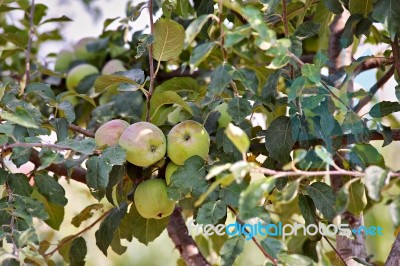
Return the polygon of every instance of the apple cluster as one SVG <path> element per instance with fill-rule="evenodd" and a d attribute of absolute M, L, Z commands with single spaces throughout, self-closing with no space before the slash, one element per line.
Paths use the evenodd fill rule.
<path fill-rule="evenodd" d="M 170 215 L 174 209 L 175 203 L 168 198 L 167 191 L 167 185 L 169 185 L 172 173 L 189 158 L 196 155 L 206 159 L 209 153 L 210 139 L 209 135 L 203 125 L 195 121 L 190 120 L 184 121 L 174 126 L 166 137 L 161 129 L 149 122 L 138 122 L 130 125 L 124 120 L 116 119 L 108 122 L 99 127 L 95 134 L 96 145 L 101 146 L 111 146 L 120 145 L 126 152 L 126 160 L 134 165 L 142 167 L 148 167 L 163 159 L 166 155 L 170 158 L 171 162 L 167 165 L 165 181 L 160 179 L 151 179 L 141 182 L 137 187 L 134 196 L 135 205 L 139 213 L 145 218 L 160 219 Z"/>

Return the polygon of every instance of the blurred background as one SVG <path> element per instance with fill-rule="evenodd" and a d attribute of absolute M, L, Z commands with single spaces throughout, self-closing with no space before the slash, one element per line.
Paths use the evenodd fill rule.
<path fill-rule="evenodd" d="M 103 26 L 103 21 L 108 18 L 124 17 L 127 0 L 37 0 L 36 3 L 44 3 L 49 7 L 47 15 L 50 18 L 65 15 L 71 18 L 73 22 L 59 24 L 49 23 L 48 28 L 60 27 L 65 41 L 44 43 L 39 52 L 41 59 L 52 53 L 57 53 L 64 48 L 70 48 L 75 42 L 84 37 L 97 36 L 101 33 Z M 129 265 L 176 265 L 180 255 L 170 240 L 166 231 L 147 247 L 135 240 L 130 243 L 126 241 L 122 244 L 128 247 L 127 252 L 120 256 L 116 254 L 110 249 L 108 258 L 96 247 L 93 233 L 97 228 L 93 228 L 89 233 L 84 235 L 88 245 L 87 265 L 116 265 L 120 266 Z M 81 225 L 80 229 L 70 224 L 71 219 L 81 211 L 84 206 L 97 202 L 90 194 L 86 186 L 74 181 L 61 180 L 66 192 L 66 197 L 70 200 L 66 208 L 65 218 L 60 231 L 51 236 L 53 231 L 44 223 L 38 224 L 43 238 L 51 238 L 54 243 L 66 236 L 76 233 L 91 223 L 100 213 L 94 213 L 94 217 Z M 388 205 L 383 202 L 365 212 L 365 226 L 382 226 L 384 236 L 367 236 L 367 242 L 368 252 L 374 255 L 375 260 L 385 261 L 394 240 L 394 229 L 390 218 Z M 393 142 L 382 149 L 382 141 L 375 141 L 374 145 L 384 156 L 387 166 L 394 170 L 400 170 L 400 160 L 398 155 L 400 150 L 400 143 Z M 236 261 L 236 265 L 263 265 L 264 257 L 252 242 L 247 242 L 244 251 Z M 366 71 L 359 75 L 355 81 L 355 88 L 370 88 L 376 81 L 377 69 Z M 387 47 L 378 47 L 361 43 L 354 58 L 377 53 Z M 148 21 L 146 8 L 139 18 L 133 24 L 134 29 L 146 29 Z M 397 100 L 393 89 L 379 91 L 378 100 Z M 15 172 L 29 172 L 33 166 L 28 164 L 18 169 L 14 168 Z M 385 86 L 393 88 L 396 84 L 392 78 Z M 115 28 L 119 25 L 117 20 L 110 25 L 110 29 Z M 371 106 L 365 106 L 365 114 Z M 107 202 L 103 202 L 108 210 Z M 400 128 L 399 124 L 394 127 Z M 11 162 L 7 162 L 11 166 Z"/>

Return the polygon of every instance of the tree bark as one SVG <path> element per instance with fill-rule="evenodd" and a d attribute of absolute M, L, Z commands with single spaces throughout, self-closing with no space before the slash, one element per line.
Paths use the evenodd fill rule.
<path fill-rule="evenodd" d="M 388 266 L 396 266 L 400 265 L 400 234 L 398 234 L 390 252 L 386 262 L 385 265 Z"/>

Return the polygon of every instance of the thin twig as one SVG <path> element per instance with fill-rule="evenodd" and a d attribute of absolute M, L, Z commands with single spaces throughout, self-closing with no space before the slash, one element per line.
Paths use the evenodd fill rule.
<path fill-rule="evenodd" d="M 29 85 L 30 81 L 30 59 L 32 44 L 32 40 L 34 32 L 33 22 L 35 7 L 35 0 L 32 0 L 31 3 L 30 15 L 29 20 L 29 36 L 26 53 L 26 59 L 25 57 L 26 62 L 25 79 L 25 85 L 21 87 L 20 95 L 23 95 L 24 93 L 25 88 Z"/>
<path fill-rule="evenodd" d="M 262 252 L 264 256 L 270 260 L 275 266 L 277 266 L 277 261 L 268 253 L 264 250 L 255 238 L 256 237 L 252 236 L 252 240 L 260 251 Z M 235 210 L 230 206 L 228 206 L 228 209 L 233 213 L 236 218 L 237 221 L 242 225 L 244 225 L 244 223 L 238 216 Z M 248 233 L 250 232 L 245 227 L 245 231 Z"/>
<path fill-rule="evenodd" d="M 47 147 L 52 149 L 61 150 L 71 150 L 71 148 L 69 147 L 64 146 L 56 144 L 40 143 L 29 143 L 18 142 L 10 144 L 3 146 L 4 151 L 5 150 L 10 149 L 17 147 L 23 147 L 27 148 L 32 147 L 39 147 L 37 148 Z"/>
<path fill-rule="evenodd" d="M 146 105 L 147 109 L 146 114 L 146 121 L 150 121 L 150 104 L 152 95 L 154 91 L 154 87 L 155 75 L 153 61 L 153 44 L 150 44 L 149 49 L 149 57 L 150 77 L 150 82 Z M 153 9 L 153 4 L 152 0 L 149 0 L 148 5 L 150 24 L 150 32 L 153 36 L 154 32 Z"/>
<path fill-rule="evenodd" d="M 288 27 L 287 12 L 287 5 L 286 0 L 282 0 L 282 18 L 284 26 L 284 32 L 286 37 L 288 37 L 289 33 Z"/>
<path fill-rule="evenodd" d="M 343 257 L 341 255 L 337 250 L 335 247 L 330 241 L 327 237 L 328 236 L 323 235 L 323 237 L 328 243 L 334 251 L 335 252 L 338 257 L 339 255 L 339 257 L 344 264 L 345 265 L 347 266 L 347 264 Z"/>
<path fill-rule="evenodd" d="M 400 75 L 400 54 L 399 43 L 398 35 L 396 34 L 394 39 L 391 44 L 392 46 L 392 50 L 394 62 L 394 65 L 396 69 L 398 75 Z"/>
<path fill-rule="evenodd" d="M 373 97 L 382 86 L 393 76 L 395 69 L 395 65 L 392 65 L 390 69 L 370 88 L 368 96 L 366 96 L 360 100 L 358 104 L 353 108 L 353 111 L 357 113 L 366 105 L 371 101 Z"/>
<path fill-rule="evenodd" d="M 95 226 L 96 224 L 102 220 L 110 213 L 112 209 L 110 209 L 104 213 L 96 220 L 91 224 L 90 225 L 79 232 L 62 240 L 57 246 L 57 247 L 50 252 L 45 254 L 44 253 L 44 257 L 49 257 L 51 256 L 58 250 L 67 243 L 74 239 L 78 237 Z"/>

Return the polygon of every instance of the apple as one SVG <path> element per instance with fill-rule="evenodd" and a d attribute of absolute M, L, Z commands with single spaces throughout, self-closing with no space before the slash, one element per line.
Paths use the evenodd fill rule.
<path fill-rule="evenodd" d="M 165 172 L 165 176 L 166 184 L 169 185 L 170 183 L 172 174 L 179 168 L 179 165 L 178 165 L 173 162 L 169 162 L 167 166 Z"/>
<path fill-rule="evenodd" d="M 119 139 L 123 132 L 129 125 L 126 121 L 118 119 L 116 119 L 107 122 L 98 128 L 98 129 L 95 134 L 95 141 L 97 146 L 102 146 L 106 145 L 110 146 L 114 146 L 119 144 Z"/>
<path fill-rule="evenodd" d="M 99 73 L 98 69 L 94 66 L 89 64 L 81 64 L 74 67 L 68 72 L 66 80 L 66 85 L 68 90 L 70 90 L 75 91 L 79 83 L 86 77 L 90 75 Z"/>
<path fill-rule="evenodd" d="M 116 72 L 122 71 L 126 71 L 127 70 L 124 66 L 122 61 L 117 59 L 113 59 L 113 60 L 108 61 L 104 66 L 101 73 L 104 75 L 110 75 Z M 118 92 L 119 84 L 114 84 L 107 88 L 104 92 L 99 99 L 99 105 L 103 105 L 109 102 L 112 96 L 116 95 Z"/>
<path fill-rule="evenodd" d="M 127 70 L 124 66 L 122 61 L 117 59 L 113 59 L 109 61 L 103 66 L 102 71 L 101 73 L 104 75 L 110 75 L 116 72 L 122 71 L 126 71 Z"/>
<path fill-rule="evenodd" d="M 219 111 L 221 115 L 218 120 L 218 126 L 219 128 L 223 128 L 227 127 L 230 122 L 232 122 L 232 118 L 227 111 L 228 105 L 228 104 L 224 102 L 214 108 L 214 110 Z"/>
<path fill-rule="evenodd" d="M 189 120 L 180 123 L 174 126 L 169 133 L 167 139 L 167 153 L 169 157 L 175 164 L 179 165 L 183 165 L 186 160 L 192 156 L 197 155 L 205 159 L 209 152 L 210 138 L 206 130 L 203 125 L 195 121 Z"/>
<path fill-rule="evenodd" d="M 161 219 L 171 215 L 173 211 L 176 203 L 169 199 L 167 193 L 167 187 L 165 181 L 161 179 L 151 179 L 142 182 L 138 185 L 135 191 L 134 196 L 134 202 L 138 212 L 143 217 L 149 219 Z"/>
<path fill-rule="evenodd" d="M 82 60 L 88 60 L 94 57 L 94 53 L 90 53 L 87 48 L 87 46 L 88 44 L 96 41 L 97 39 L 93 37 L 86 37 L 81 39 L 74 45 L 75 53 L 76 58 Z"/>
<path fill-rule="evenodd" d="M 54 70 L 58 72 L 66 72 L 69 68 L 70 64 L 75 60 L 75 55 L 73 51 L 65 49 L 63 49 L 58 53 L 55 64 Z"/>
<path fill-rule="evenodd" d="M 135 165 L 143 167 L 147 167 L 155 163 L 160 160 L 165 156 L 166 150 L 166 139 L 162 131 L 156 126 L 148 122 L 138 122 L 127 127 L 120 137 L 119 141 L 119 145 L 126 150 L 126 160 Z"/>

